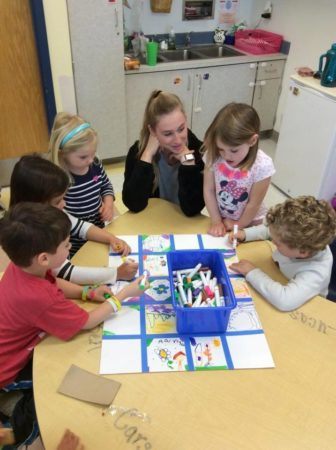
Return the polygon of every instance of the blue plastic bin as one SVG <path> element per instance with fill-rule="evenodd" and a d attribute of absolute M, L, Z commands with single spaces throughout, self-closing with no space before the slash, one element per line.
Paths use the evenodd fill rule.
<path fill-rule="evenodd" d="M 215 250 L 196 250 L 192 251 L 174 251 L 167 253 L 170 283 L 174 308 L 176 313 L 176 320 L 177 332 L 180 334 L 190 334 L 194 335 L 208 333 L 222 333 L 226 331 L 231 310 L 236 307 L 236 301 L 226 267 L 223 260 L 223 255 L 219 252 Z M 176 299 L 174 291 L 173 271 L 196 267 L 198 263 L 210 268 L 212 272 L 212 276 L 216 276 L 218 284 L 221 284 L 226 306 L 216 307 L 182 307 Z"/>

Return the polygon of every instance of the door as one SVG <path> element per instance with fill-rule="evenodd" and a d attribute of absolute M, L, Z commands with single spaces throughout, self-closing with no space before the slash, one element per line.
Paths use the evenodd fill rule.
<path fill-rule="evenodd" d="M 192 121 L 192 130 L 199 139 L 203 140 L 205 132 L 215 116 L 220 109 L 227 104 L 234 101 L 246 103 L 251 105 L 253 96 L 253 88 L 256 72 L 256 64 L 237 64 L 228 66 L 212 67 L 195 70 Z"/>
<path fill-rule="evenodd" d="M 19 157 L 32 152 L 47 152 L 49 136 L 42 84 L 40 74 L 29 0 L 9 0 L 1 2 L 0 27 L 0 108 L 2 112 L 0 124 L 0 160 L 6 160 Z M 5 166 L 11 166 L 10 161 L 0 162 L 1 184 L 7 184 L 10 168 L 4 169 Z"/>
<path fill-rule="evenodd" d="M 124 52 L 123 45 L 123 31 L 122 4 L 121 0 L 111 2 L 104 0 L 67 0 L 68 9 L 76 96 L 78 114 L 88 120 L 97 131 L 99 140 L 98 149 L 99 156 L 104 159 L 122 156 L 126 154 L 126 121 L 125 98 L 125 87 L 123 61 Z"/>
<path fill-rule="evenodd" d="M 129 147 L 139 138 L 140 130 L 142 126 L 143 117 L 148 98 L 153 90 L 158 89 L 176 94 L 180 98 L 184 105 L 189 128 L 191 124 L 192 96 L 192 86 L 193 70 L 175 70 L 173 71 L 158 72 L 138 74 L 126 74 L 126 99 L 127 121 L 127 142 Z"/>

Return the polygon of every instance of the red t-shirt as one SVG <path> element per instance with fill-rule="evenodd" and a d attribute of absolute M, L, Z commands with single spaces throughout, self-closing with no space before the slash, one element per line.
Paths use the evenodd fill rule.
<path fill-rule="evenodd" d="M 68 340 L 81 330 L 88 319 L 88 313 L 73 302 L 65 297 L 62 291 L 57 287 L 55 279 L 49 271 L 44 279 L 27 273 L 10 262 L 0 282 L 0 388 L 15 380 L 18 373 L 27 363 L 35 346 L 39 343 L 46 333 L 53 335 L 63 340 Z"/>

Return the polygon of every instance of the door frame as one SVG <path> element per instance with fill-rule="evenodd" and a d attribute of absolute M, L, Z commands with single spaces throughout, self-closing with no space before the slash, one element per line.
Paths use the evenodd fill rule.
<path fill-rule="evenodd" d="M 46 27 L 43 4 L 43 0 L 30 0 L 30 7 L 32 15 L 33 25 L 34 32 L 37 52 L 42 84 L 42 88 L 44 96 L 44 100 L 46 112 L 49 133 L 51 130 L 56 113 L 56 107 L 52 76 L 48 43 Z"/>

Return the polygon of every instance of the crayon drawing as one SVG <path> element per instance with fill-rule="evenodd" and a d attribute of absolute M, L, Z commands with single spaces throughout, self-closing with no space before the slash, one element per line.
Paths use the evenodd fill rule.
<path fill-rule="evenodd" d="M 160 302 L 168 300 L 171 298 L 171 294 L 169 281 L 168 279 L 164 279 L 156 278 L 158 279 L 151 280 L 150 283 L 150 288 L 146 290 L 144 294 L 146 298 L 153 301 Z"/>
<path fill-rule="evenodd" d="M 231 277 L 231 282 L 236 298 L 251 298 L 251 296 L 247 283 L 245 279 L 240 277 L 239 278 Z"/>
<path fill-rule="evenodd" d="M 172 305 L 160 304 L 156 305 L 145 305 L 146 323 L 146 334 L 161 334 L 176 333 L 176 316 L 175 311 Z"/>
<path fill-rule="evenodd" d="M 178 336 L 173 338 L 161 338 L 147 339 L 147 357 L 148 367 L 150 372 L 165 371 L 184 371 L 188 370 L 186 352 L 184 342 Z"/>
<path fill-rule="evenodd" d="M 165 252 L 170 251 L 171 247 L 170 242 L 170 236 L 165 234 L 163 235 L 142 235 L 142 247 L 144 252 Z"/>
<path fill-rule="evenodd" d="M 164 276 L 168 277 L 168 273 L 167 258 L 165 254 L 161 255 L 144 255 L 143 258 L 143 263 L 144 269 L 148 270 L 150 274 L 150 277 L 157 277 Z"/>
<path fill-rule="evenodd" d="M 262 327 L 258 316 L 253 304 L 252 300 L 248 302 L 237 302 L 237 307 L 231 311 L 228 325 L 227 332 L 236 331 L 241 331 L 258 330 L 262 329 Z"/>
<path fill-rule="evenodd" d="M 195 370 L 219 370 L 228 369 L 224 353 L 222 346 L 220 336 L 214 337 L 191 337 L 190 340 L 192 352 L 192 356 Z"/>

